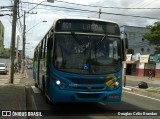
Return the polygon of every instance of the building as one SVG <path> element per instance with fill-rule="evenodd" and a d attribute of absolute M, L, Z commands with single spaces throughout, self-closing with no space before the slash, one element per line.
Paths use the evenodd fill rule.
<path fill-rule="evenodd" d="M 146 76 L 150 75 L 148 73 L 150 69 L 153 71 L 153 76 L 158 77 L 160 77 L 160 67 L 159 54 L 155 54 L 156 50 L 155 49 L 156 46 L 150 45 L 149 44 L 148 40 L 143 37 L 145 33 L 149 32 L 149 30 L 144 27 L 126 26 L 125 25 L 120 27 L 122 33 L 122 38 L 128 37 L 128 44 L 129 46 L 127 52 L 126 60 L 123 65 L 124 67 L 124 74 L 127 75 L 145 76 Z M 154 62 L 153 60 L 154 58 Z"/>
<path fill-rule="evenodd" d="M 134 54 L 139 53 L 144 55 L 145 54 L 154 54 L 155 52 L 155 46 L 151 45 L 150 46 L 148 40 L 144 39 L 144 34 L 149 32 L 149 30 L 144 27 L 127 26 L 124 25 L 125 26 L 121 26 L 120 28 L 122 32 L 126 33 L 129 43 L 129 47 L 128 54 Z M 127 37 L 125 36 L 123 35 L 123 37 Z"/>
<path fill-rule="evenodd" d="M 4 27 L 1 21 L 0 22 L 0 56 L 3 55 L 4 47 Z"/>

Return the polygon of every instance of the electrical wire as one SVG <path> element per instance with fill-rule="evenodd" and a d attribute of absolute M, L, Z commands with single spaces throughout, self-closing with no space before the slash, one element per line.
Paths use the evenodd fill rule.
<path fill-rule="evenodd" d="M 90 7 L 104 8 L 107 9 L 105 8 L 116 9 L 144 9 L 142 10 L 147 9 L 154 9 L 152 10 L 156 9 L 160 9 L 160 8 L 143 8 L 140 7 L 138 8 L 139 7 L 135 8 L 131 7 L 133 8 L 129 7 L 109 7 L 101 6 L 91 5 L 87 5 L 75 3 L 67 2 L 58 0 L 54 2 L 56 2 L 65 3 L 75 5 L 85 6 Z"/>
<path fill-rule="evenodd" d="M 101 14 L 114 15 L 122 16 L 131 17 L 143 18 L 152 19 L 160 20 L 159 18 L 150 17 L 144 16 L 135 15 L 131 15 L 116 13 L 102 12 L 101 13 Z M 88 10 L 86 9 L 82 9 L 67 7 L 55 6 L 51 5 L 39 4 L 42 6 L 52 7 L 64 9 L 68 9 L 77 11 L 90 12 L 99 13 L 99 11 Z M 37 3 L 23 2 L 24 3 L 32 4 L 36 4 Z"/>

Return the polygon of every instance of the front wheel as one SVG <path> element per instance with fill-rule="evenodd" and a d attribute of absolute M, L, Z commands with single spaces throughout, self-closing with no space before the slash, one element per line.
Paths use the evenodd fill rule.
<path fill-rule="evenodd" d="M 47 104 L 52 105 L 53 104 L 45 94 L 45 100 Z"/>

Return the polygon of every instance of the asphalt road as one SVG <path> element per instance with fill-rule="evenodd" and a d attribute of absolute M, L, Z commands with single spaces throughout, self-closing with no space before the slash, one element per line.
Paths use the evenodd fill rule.
<path fill-rule="evenodd" d="M 129 118 L 136 119 L 150 119 L 152 118 L 157 119 L 160 117 L 154 116 L 155 117 L 149 116 L 140 116 L 141 115 L 141 111 L 146 112 L 148 111 L 156 113 L 158 112 L 156 111 L 160 112 L 160 100 L 153 99 L 146 97 L 134 94 L 133 93 L 123 92 L 122 101 L 118 103 L 63 103 L 56 105 L 49 105 L 45 102 L 45 98 L 44 97 L 38 89 L 36 89 L 32 86 L 33 87 L 29 86 L 26 87 L 27 95 L 27 109 L 30 110 L 38 110 L 42 112 L 42 114 L 49 115 L 51 115 L 49 116 L 38 117 L 41 119 L 47 118 L 45 119 L 52 118 L 51 116 L 55 116 L 54 117 L 54 119 L 60 119 L 64 118 L 73 119 L 83 118 L 88 119 L 123 119 L 128 117 L 126 116 L 118 116 L 118 114 L 122 114 L 121 112 L 121 111 L 124 112 L 123 114 L 129 113 L 130 114 L 138 114 L 139 116 L 133 116 Z M 32 70 L 28 70 L 28 78 L 32 80 Z M 109 112 L 113 112 L 116 111 L 116 113 L 107 113 Z M 118 109 L 118 113 L 117 111 Z"/>

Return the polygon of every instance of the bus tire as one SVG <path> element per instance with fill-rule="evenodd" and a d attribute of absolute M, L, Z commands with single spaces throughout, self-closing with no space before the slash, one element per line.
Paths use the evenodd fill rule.
<path fill-rule="evenodd" d="M 53 103 L 49 100 L 47 96 L 45 94 L 45 100 L 47 104 L 52 105 Z"/>

